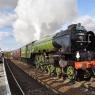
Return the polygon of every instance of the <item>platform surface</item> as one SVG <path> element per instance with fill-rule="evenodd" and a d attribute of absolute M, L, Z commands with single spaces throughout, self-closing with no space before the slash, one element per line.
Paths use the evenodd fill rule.
<path fill-rule="evenodd" d="M 2 63 L 0 63 L 0 95 L 11 95 L 8 83 L 5 71 L 4 66 L 4 64 Z"/>

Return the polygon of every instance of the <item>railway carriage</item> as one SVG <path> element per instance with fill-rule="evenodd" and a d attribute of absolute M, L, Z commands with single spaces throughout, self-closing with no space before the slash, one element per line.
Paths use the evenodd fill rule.
<path fill-rule="evenodd" d="M 21 49 L 17 49 L 17 50 L 12 51 L 12 57 L 16 60 L 20 60 L 21 54 Z"/>
<path fill-rule="evenodd" d="M 26 46 L 22 46 L 24 47 L 21 47 L 21 61 L 28 62 L 26 60 L 27 58 L 26 53 L 27 55 L 27 50 Z"/>

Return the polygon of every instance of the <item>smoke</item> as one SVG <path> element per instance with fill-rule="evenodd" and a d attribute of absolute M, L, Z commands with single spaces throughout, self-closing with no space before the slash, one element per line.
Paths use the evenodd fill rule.
<path fill-rule="evenodd" d="M 77 14 L 76 1 L 77 0 L 27 0 L 29 1 L 25 0 L 19 0 L 17 6 L 15 10 L 17 15 L 17 19 L 15 23 L 14 24 L 14 33 L 15 37 L 20 43 L 25 44 L 34 40 L 36 40 L 40 38 L 45 35 L 53 33 L 58 29 L 61 28 L 62 25 L 67 22 L 72 21 Z"/>
<path fill-rule="evenodd" d="M 84 15 L 86 16 L 77 17 L 72 23 L 79 23 L 79 22 L 84 26 L 86 26 L 84 27 L 88 30 L 86 31 L 91 31 L 95 32 L 95 17 L 92 17 L 88 15 Z"/>

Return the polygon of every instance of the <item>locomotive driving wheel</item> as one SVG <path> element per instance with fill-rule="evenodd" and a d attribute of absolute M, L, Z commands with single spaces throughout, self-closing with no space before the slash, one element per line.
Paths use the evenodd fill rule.
<path fill-rule="evenodd" d="M 73 80 L 76 78 L 76 72 L 73 66 L 67 66 L 67 71 L 66 71 L 68 79 Z"/>

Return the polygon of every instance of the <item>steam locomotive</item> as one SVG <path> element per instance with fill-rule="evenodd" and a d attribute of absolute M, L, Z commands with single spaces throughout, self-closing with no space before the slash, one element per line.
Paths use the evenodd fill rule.
<path fill-rule="evenodd" d="M 45 37 L 37 41 L 35 41 L 14 51 L 11 51 L 11 56 L 15 59 L 21 60 L 34 65 L 38 68 L 42 68 L 40 69 L 45 70 L 50 74 L 55 74 L 58 76 L 62 74 L 64 69 L 64 71 L 65 73 L 68 78 L 72 80 L 72 79 L 81 78 L 90 78 L 91 76 L 95 76 L 95 48 L 94 50 L 95 44 L 95 36 L 94 32 L 90 31 L 87 31 L 84 26 L 83 26 L 79 23 L 77 24 L 73 24 L 69 26 L 68 25 L 68 29 L 59 32 L 54 35 L 48 36 Z M 61 62 L 59 61 L 63 62 L 63 67 L 61 68 L 61 67 L 59 63 Z M 62 69 L 63 68 L 63 71 Z"/>

